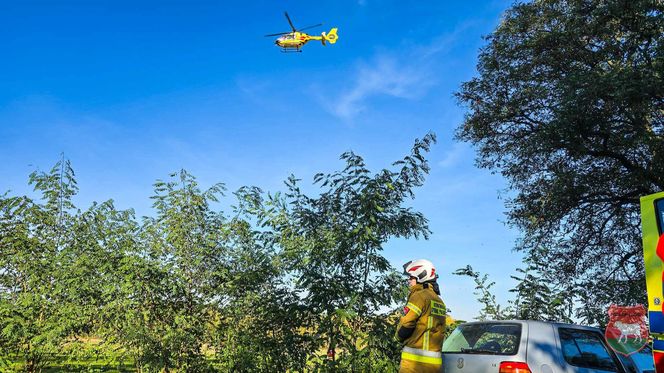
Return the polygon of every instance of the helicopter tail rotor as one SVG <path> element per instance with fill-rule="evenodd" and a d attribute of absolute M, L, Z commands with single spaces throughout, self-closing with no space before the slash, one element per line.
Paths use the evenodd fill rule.
<path fill-rule="evenodd" d="M 325 45 L 325 41 L 329 42 L 330 44 L 334 44 L 336 43 L 338 39 L 337 32 L 337 28 L 333 28 L 326 34 L 324 31 L 321 35 L 322 37 L 322 41 L 323 45 Z"/>

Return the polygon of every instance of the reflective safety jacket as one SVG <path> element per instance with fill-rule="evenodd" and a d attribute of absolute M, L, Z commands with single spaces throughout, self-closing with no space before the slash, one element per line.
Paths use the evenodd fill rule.
<path fill-rule="evenodd" d="M 433 290 L 430 284 L 417 284 L 411 287 L 407 305 L 404 309 L 405 314 L 400 320 L 397 330 L 397 336 L 404 346 L 402 351 L 400 372 L 438 372 L 442 364 L 442 345 L 444 338 L 446 315 L 446 307 L 442 300 Z"/>

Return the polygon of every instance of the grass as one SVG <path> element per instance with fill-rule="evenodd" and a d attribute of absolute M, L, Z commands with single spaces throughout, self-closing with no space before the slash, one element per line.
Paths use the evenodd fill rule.
<path fill-rule="evenodd" d="M 69 355 L 53 355 L 45 362 L 42 372 L 46 373 L 65 372 L 99 372 L 120 373 L 137 372 L 132 360 L 120 360 L 113 358 L 106 357 L 96 358 L 73 358 Z M 25 360 L 14 356 L 1 356 L 0 361 L 5 362 L 0 365 L 0 371 L 5 372 L 21 372 L 25 371 Z"/>

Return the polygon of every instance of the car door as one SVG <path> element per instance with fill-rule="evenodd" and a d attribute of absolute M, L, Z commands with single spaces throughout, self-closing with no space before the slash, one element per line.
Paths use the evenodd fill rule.
<path fill-rule="evenodd" d="M 602 334 L 594 330 L 569 327 L 558 327 L 558 336 L 561 348 L 566 373 L 601 373 L 614 372 L 625 373 L 624 368 L 614 353 L 610 349 L 606 343 Z"/>

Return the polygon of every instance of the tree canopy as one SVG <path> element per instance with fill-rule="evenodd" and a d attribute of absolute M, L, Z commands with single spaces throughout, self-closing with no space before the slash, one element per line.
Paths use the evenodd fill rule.
<path fill-rule="evenodd" d="M 507 221 L 524 233 L 516 248 L 526 251 L 544 250 L 548 272 L 558 285 L 582 291 L 580 316 L 590 323 L 599 321 L 606 305 L 611 302 L 626 304 L 645 301 L 644 271 L 640 241 L 639 196 L 664 190 L 664 4 L 656 0 L 538 0 L 514 4 L 505 14 L 499 25 L 486 39 L 486 45 L 480 50 L 477 76 L 464 83 L 456 95 L 469 111 L 457 132 L 458 138 L 476 145 L 478 165 L 501 173 L 508 180 Z"/>
<path fill-rule="evenodd" d="M 430 170 L 425 155 L 436 138 L 432 133 L 416 141 L 410 153 L 390 167 L 372 173 L 359 155 L 350 152 L 342 154 L 343 170 L 314 176 L 314 186 L 321 189 L 312 195 L 305 194 L 294 176 L 286 181 L 286 193 L 267 193 L 256 187 L 243 187 L 232 194 L 236 201 L 229 212 L 214 209 L 226 194 L 222 183 L 202 190 L 195 177 L 182 170 L 154 183 L 154 215 L 137 220 L 132 210 L 119 211 L 110 200 L 80 210 L 73 201 L 78 189 L 70 161 L 59 161 L 50 172 L 34 172 L 29 178 L 37 197 L 0 195 L 0 370 L 21 369 L 34 372 L 60 360 L 65 364 L 78 359 L 97 359 L 100 353 L 112 356 L 106 366 L 129 360 L 139 372 L 274 371 L 396 371 L 400 346 L 393 338 L 397 305 L 405 300 L 405 283 L 382 255 L 383 245 L 392 237 L 429 237 L 428 220 L 407 204 Z"/>

